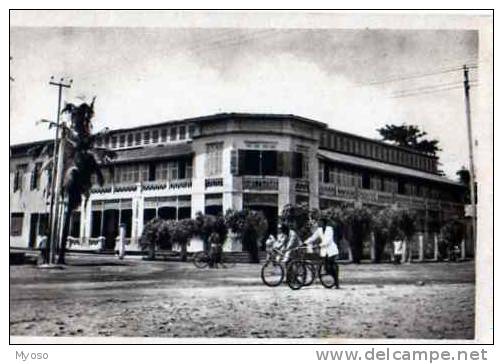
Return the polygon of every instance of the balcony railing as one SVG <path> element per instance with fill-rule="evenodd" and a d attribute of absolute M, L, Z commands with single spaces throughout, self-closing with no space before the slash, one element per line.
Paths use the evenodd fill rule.
<path fill-rule="evenodd" d="M 309 181 L 305 180 L 296 180 L 295 183 L 295 191 L 301 193 L 309 193 Z"/>
<path fill-rule="evenodd" d="M 169 181 L 168 188 L 171 189 L 176 189 L 191 188 L 192 186 L 192 180 L 190 179 L 181 179 L 177 180 L 173 180 Z"/>
<path fill-rule="evenodd" d="M 142 183 L 142 189 L 145 190 L 149 191 L 150 190 L 161 190 L 166 188 L 167 186 L 167 182 L 165 181 L 145 181 L 143 182 Z"/>
<path fill-rule="evenodd" d="M 320 183 L 319 190 L 320 196 L 330 198 L 344 200 L 354 200 L 358 199 L 365 203 L 384 205 L 396 203 L 400 205 L 420 209 L 428 208 L 430 210 L 440 210 L 456 212 L 461 210 L 464 205 L 459 203 L 448 201 L 444 201 L 416 196 L 411 196 L 381 191 L 364 189 L 358 189 L 354 187 L 344 187 L 331 184 Z"/>
<path fill-rule="evenodd" d="M 219 187 L 223 186 L 223 178 L 221 177 L 211 177 L 205 179 L 205 188 Z"/>
<path fill-rule="evenodd" d="M 269 191 L 278 191 L 278 177 L 262 177 L 248 176 L 244 176 L 242 180 L 242 186 L 243 190 Z"/>
<path fill-rule="evenodd" d="M 144 181 L 140 183 L 133 182 L 129 183 L 112 184 L 108 184 L 103 186 L 94 185 L 91 189 L 91 193 L 102 194 L 106 193 L 129 192 L 136 191 L 139 187 L 144 191 L 151 191 L 169 189 L 173 189 L 192 188 L 192 179 L 178 179 L 180 180 L 162 181 Z"/>

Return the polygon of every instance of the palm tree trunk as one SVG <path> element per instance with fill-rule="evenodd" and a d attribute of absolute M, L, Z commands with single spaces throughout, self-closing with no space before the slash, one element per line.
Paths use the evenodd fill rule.
<path fill-rule="evenodd" d="M 68 208 L 65 209 L 65 210 L 63 222 L 63 226 L 61 238 L 61 243 L 58 256 L 58 259 L 57 263 L 60 264 L 66 264 L 65 261 L 65 257 L 67 240 L 69 233 L 70 224 L 70 220 L 72 212 L 72 210 Z"/>

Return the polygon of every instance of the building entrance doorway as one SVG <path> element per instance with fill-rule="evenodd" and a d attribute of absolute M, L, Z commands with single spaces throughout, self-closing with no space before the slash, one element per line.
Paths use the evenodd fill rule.
<path fill-rule="evenodd" d="M 48 217 L 47 213 L 38 214 L 40 213 L 32 213 L 30 216 L 30 226 L 29 243 L 28 241 L 29 248 L 36 248 L 38 235 L 47 234 Z"/>
<path fill-rule="evenodd" d="M 119 231 L 119 210 L 104 210 L 103 221 L 103 236 L 105 237 L 105 241 L 104 250 L 113 250 L 115 247 L 115 240 L 118 235 Z"/>

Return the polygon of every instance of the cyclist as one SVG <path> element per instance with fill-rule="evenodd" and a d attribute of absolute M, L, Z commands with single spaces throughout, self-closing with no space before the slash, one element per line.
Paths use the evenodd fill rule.
<path fill-rule="evenodd" d="M 291 258 L 292 249 L 299 247 L 302 243 L 298 235 L 295 230 L 285 223 L 280 224 L 280 232 L 278 235 L 278 248 L 281 250 L 286 252 L 283 259 L 284 263 L 288 262 Z"/>
<path fill-rule="evenodd" d="M 319 241 L 320 252 L 320 256 L 324 261 L 326 271 L 333 277 L 336 289 L 339 289 L 339 281 L 338 277 L 339 269 L 338 265 L 336 261 L 339 253 L 335 240 L 334 228 L 327 225 L 327 218 L 321 217 L 318 221 L 318 226 L 314 233 L 304 243 L 307 245 L 313 245 L 315 241 Z"/>

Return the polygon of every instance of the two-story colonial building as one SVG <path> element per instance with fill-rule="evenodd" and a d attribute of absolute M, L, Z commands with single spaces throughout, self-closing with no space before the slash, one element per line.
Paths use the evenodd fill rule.
<path fill-rule="evenodd" d="M 98 140 L 97 145 L 116 150 L 118 155 L 111 166 L 103 169 L 106 185 L 93 187 L 91 196 L 72 217 L 71 233 L 73 248 L 88 249 L 113 249 L 121 222 L 125 224 L 130 250 L 139 250 L 138 240 L 144 225 L 152 218 L 178 219 L 193 217 L 199 211 L 209 214 L 217 214 L 230 208 L 237 209 L 249 208 L 263 211 L 271 228 L 275 227 L 278 216 L 286 204 L 308 203 L 311 207 L 324 208 L 354 201 L 379 207 L 395 203 L 421 211 L 424 231 L 437 230 L 439 222 L 451 217 L 462 217 L 464 211 L 462 201 L 464 186 L 438 174 L 436 157 L 401 147 L 331 129 L 324 123 L 293 115 L 225 113 L 138 127 L 115 130 L 105 138 Z M 29 156 L 29 150 L 35 145 L 52 141 L 43 141 L 11 146 L 10 182 L 11 230 L 11 247 L 34 247 L 37 235 L 47 223 L 49 206 L 42 196 L 47 176 L 39 171 L 43 161 Z"/>

